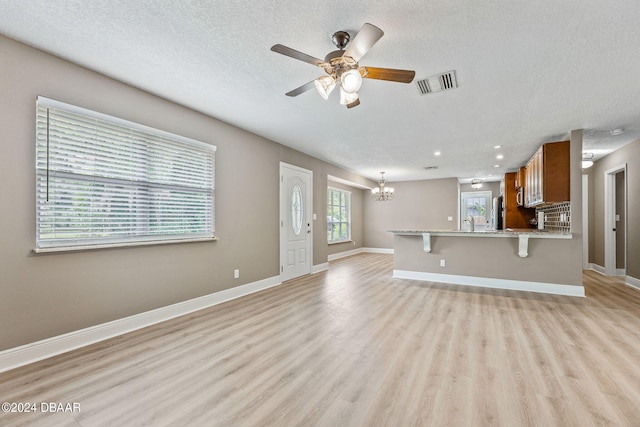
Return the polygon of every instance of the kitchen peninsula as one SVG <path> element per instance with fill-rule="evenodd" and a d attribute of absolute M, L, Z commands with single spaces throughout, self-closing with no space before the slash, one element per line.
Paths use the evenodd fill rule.
<path fill-rule="evenodd" d="M 390 230 L 394 235 L 394 277 L 465 285 L 575 296 L 584 296 L 580 270 L 576 273 L 572 266 L 574 257 L 571 248 L 572 234 L 527 229 L 467 231 L 449 230 L 419 230 Z"/>

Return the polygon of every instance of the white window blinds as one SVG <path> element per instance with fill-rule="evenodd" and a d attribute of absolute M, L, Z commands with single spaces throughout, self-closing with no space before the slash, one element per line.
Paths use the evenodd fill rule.
<path fill-rule="evenodd" d="M 38 96 L 36 120 L 36 160 L 37 248 L 71 248 L 80 246 L 129 244 L 136 242 L 147 242 L 214 238 L 214 171 L 216 147 L 211 145 Z"/>

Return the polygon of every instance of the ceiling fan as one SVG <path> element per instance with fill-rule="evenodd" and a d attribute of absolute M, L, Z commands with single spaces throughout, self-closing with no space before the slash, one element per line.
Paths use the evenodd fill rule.
<path fill-rule="evenodd" d="M 315 87 L 325 101 L 339 82 L 340 89 L 340 103 L 351 109 L 360 104 L 358 93 L 362 83 L 362 78 L 367 78 L 405 83 L 410 83 L 415 75 L 415 71 L 361 66 L 357 63 L 384 34 L 379 28 L 366 22 L 350 44 L 350 34 L 345 31 L 339 31 L 333 34 L 332 40 L 338 50 L 331 52 L 322 60 L 298 51 L 280 44 L 271 47 L 272 51 L 306 62 L 324 69 L 327 75 L 318 78 L 286 93 L 287 96 L 297 96 Z"/>

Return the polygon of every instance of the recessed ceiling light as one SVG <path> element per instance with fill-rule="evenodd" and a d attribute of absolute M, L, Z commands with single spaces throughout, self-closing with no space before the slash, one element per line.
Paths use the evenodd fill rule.
<path fill-rule="evenodd" d="M 440 156 L 441 154 L 441 152 L 439 151 L 435 151 L 434 154 L 436 156 Z"/>
<path fill-rule="evenodd" d="M 612 136 L 616 136 L 620 135 L 624 133 L 624 129 L 620 128 L 616 128 L 616 129 L 611 130 L 610 133 Z"/>
<path fill-rule="evenodd" d="M 503 147 L 502 145 L 496 145 L 495 144 L 494 149 L 499 149 Z"/>
<path fill-rule="evenodd" d="M 504 156 L 502 154 L 498 154 L 496 157 L 496 159 L 503 159 Z"/>
<path fill-rule="evenodd" d="M 494 168 L 499 168 L 500 166 L 501 165 L 498 164 L 494 165 Z"/>

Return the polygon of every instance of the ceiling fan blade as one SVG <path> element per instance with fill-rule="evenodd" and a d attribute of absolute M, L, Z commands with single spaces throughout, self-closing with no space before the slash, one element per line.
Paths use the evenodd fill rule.
<path fill-rule="evenodd" d="M 313 80 L 301 86 L 286 93 L 287 96 L 294 97 L 299 95 L 307 91 L 315 88 L 315 80 Z"/>
<path fill-rule="evenodd" d="M 277 44 L 273 46 L 272 45 L 271 50 L 289 57 L 321 67 L 326 65 L 325 61 L 311 56 L 293 49 L 280 44 Z"/>
<path fill-rule="evenodd" d="M 415 71 L 411 70 L 405 70 L 371 67 L 365 66 L 361 68 L 361 73 L 363 77 L 367 78 L 391 81 L 405 83 L 411 83 L 415 76 Z"/>
<path fill-rule="evenodd" d="M 358 62 L 369 50 L 384 34 L 382 30 L 371 24 L 365 23 L 348 47 L 344 55 L 349 56 Z"/>

